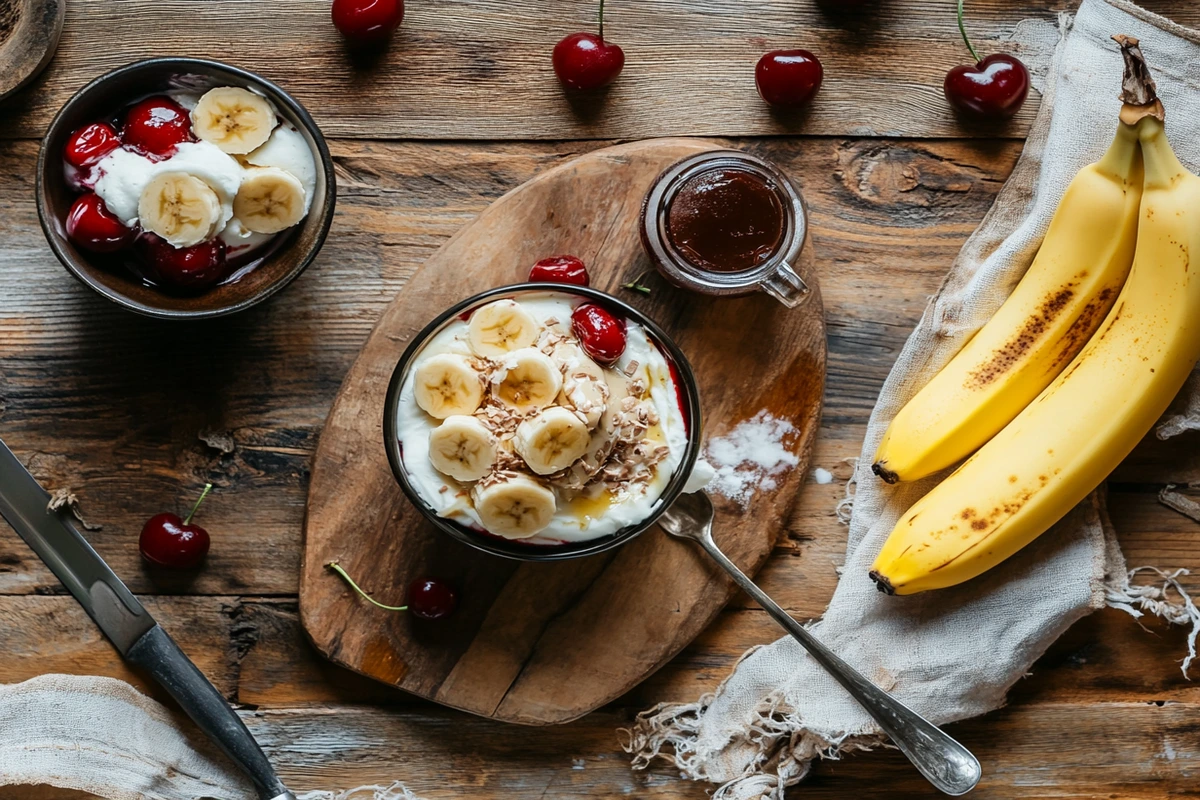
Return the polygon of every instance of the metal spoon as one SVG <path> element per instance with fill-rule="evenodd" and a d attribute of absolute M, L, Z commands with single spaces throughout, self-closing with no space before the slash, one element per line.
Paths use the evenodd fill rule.
<path fill-rule="evenodd" d="M 971 791 L 981 779 L 981 768 L 977 759 L 963 746 L 934 725 L 876 686 L 856 670 L 834 654 L 779 606 L 739 569 L 717 546 L 712 537 L 714 507 L 704 491 L 681 495 L 659 520 L 666 533 L 678 538 L 694 540 L 760 605 L 784 628 L 863 706 L 895 744 L 930 783 L 945 794 L 959 796 Z"/>

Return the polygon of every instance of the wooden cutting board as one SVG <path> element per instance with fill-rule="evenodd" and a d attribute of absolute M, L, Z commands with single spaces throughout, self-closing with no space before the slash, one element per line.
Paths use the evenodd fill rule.
<path fill-rule="evenodd" d="M 314 460 L 306 518 L 300 596 L 301 621 L 318 650 L 338 664 L 439 703 L 500 720 L 535 725 L 568 722 L 620 696 L 669 660 L 706 627 L 733 594 L 733 585 L 693 544 L 671 539 L 656 527 L 615 551 L 572 561 L 538 564 L 509 561 L 476 552 L 433 529 L 403 495 L 389 468 L 382 440 L 383 397 L 394 366 L 411 338 L 445 307 L 481 290 L 525 280 L 531 264 L 548 255 L 572 253 L 586 261 L 595 287 L 617 294 L 659 322 L 687 354 L 699 382 L 706 438 L 721 435 L 762 411 L 790 421 L 797 431 L 784 440 L 800 464 L 779 477 L 776 489 L 757 493 L 745 507 L 717 496 L 716 539 L 734 561 L 751 575 L 765 562 L 788 517 L 805 475 L 818 424 L 824 382 L 825 346 L 822 306 L 809 244 L 799 270 L 813 291 L 800 306 L 790 311 L 763 293 L 736 299 L 711 299 L 670 287 L 653 272 L 641 248 L 637 229 L 642 198 L 659 172 L 683 157 L 721 146 L 700 140 L 663 139 L 598 150 L 552 169 L 497 200 L 428 260 L 386 310 L 343 384 L 324 429 Z M 428 622 L 375 608 L 358 598 L 325 564 L 335 559 L 383 603 L 400 604 L 409 581 L 427 574 L 449 579 L 459 590 L 460 609 L 446 621 Z M 641 275 L 650 295 L 619 288 Z"/>

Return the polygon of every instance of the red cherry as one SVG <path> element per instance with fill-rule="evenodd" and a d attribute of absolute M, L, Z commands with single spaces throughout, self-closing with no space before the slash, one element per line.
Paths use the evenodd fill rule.
<path fill-rule="evenodd" d="M 625 59 L 623 51 L 619 46 L 605 41 L 601 35 L 582 32 L 569 35 L 558 42 L 553 51 L 552 60 L 554 70 L 560 82 L 571 90 L 591 90 L 608 85 L 618 77 L 624 65 Z"/>
<path fill-rule="evenodd" d="M 225 243 L 218 238 L 186 248 L 176 248 L 153 234 L 147 234 L 143 239 L 144 254 L 156 280 L 177 289 L 192 290 L 207 289 L 226 276 L 227 261 Z"/>
<path fill-rule="evenodd" d="M 199 499 L 186 518 L 181 520 L 177 514 L 165 513 L 155 515 L 144 525 L 139 540 L 139 548 L 144 558 L 152 563 L 166 568 L 185 569 L 198 566 L 208 552 L 210 545 L 210 535 L 200 526 L 191 524 L 191 520 L 200 504 L 211 490 L 212 484 L 207 484 Z"/>
<path fill-rule="evenodd" d="M 333 0 L 331 13 L 333 24 L 348 39 L 368 43 L 377 43 L 387 39 L 401 24 L 404 14 L 404 0 Z"/>
<path fill-rule="evenodd" d="M 109 211 L 100 197 L 93 193 L 87 193 L 77 198 L 72 205 L 66 217 L 65 225 L 68 236 L 74 243 L 83 248 L 95 252 L 107 253 L 120 250 L 131 242 L 134 234 L 133 230 L 124 226 L 120 220 Z"/>
<path fill-rule="evenodd" d="M 572 329 L 585 352 L 596 361 L 607 364 L 616 361 L 625 350 L 627 341 L 625 323 L 610 312 L 599 305 L 588 303 L 576 308 L 572 314 Z"/>
<path fill-rule="evenodd" d="M 770 51 L 759 59 L 755 72 L 756 83 L 760 96 L 769 104 L 782 107 L 796 107 L 808 103 L 819 89 L 823 79 L 823 68 L 816 56 L 806 49 Z"/>
<path fill-rule="evenodd" d="M 185 524 L 176 514 L 164 513 L 152 517 L 143 528 L 138 543 L 142 555 L 148 561 L 162 567 L 184 569 L 195 567 L 203 560 L 210 547 L 210 538 L 207 532 L 199 525 Z"/>
<path fill-rule="evenodd" d="M 1024 64 L 1014 56 L 1003 54 L 993 54 L 982 59 L 974 66 L 962 65 L 954 67 L 947 73 L 944 83 L 944 93 L 947 100 L 956 110 L 975 117 L 995 119 L 1008 119 L 1015 115 L 1021 108 L 1028 94 L 1030 83 L 1030 76 Z"/>
<path fill-rule="evenodd" d="M 156 96 L 141 101 L 130 108 L 126 114 L 121 132 L 123 142 L 145 154 L 165 157 L 174 153 L 176 145 L 192 140 L 192 130 L 189 112 L 168 97 Z"/>
<path fill-rule="evenodd" d="M 571 255 L 561 255 L 543 259 L 537 262 L 532 268 L 529 275 L 529 280 L 533 282 L 549 282 L 567 284 L 587 287 L 591 282 L 585 265 L 581 259 Z"/>
<path fill-rule="evenodd" d="M 101 160 L 109 153 L 120 146 L 121 142 L 115 129 L 107 123 L 92 123 L 72 133 L 68 140 L 64 150 L 64 157 L 68 164 L 78 168 L 90 166 Z"/>
<path fill-rule="evenodd" d="M 457 606 L 457 596 L 453 588 L 447 583 L 437 578 L 423 577 L 412 582 L 408 587 L 407 598 L 408 609 L 414 616 L 429 620 L 441 619 L 451 614 Z"/>

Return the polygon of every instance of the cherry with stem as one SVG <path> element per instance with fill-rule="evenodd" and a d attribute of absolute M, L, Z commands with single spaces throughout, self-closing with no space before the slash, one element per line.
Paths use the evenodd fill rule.
<path fill-rule="evenodd" d="M 552 54 L 553 68 L 559 80 L 566 88 L 579 91 L 597 89 L 610 84 L 618 77 L 624 65 L 625 57 L 621 47 L 604 40 L 604 0 L 599 1 L 598 35 L 587 32 L 581 32 L 568 35 L 557 43 Z"/>
<path fill-rule="evenodd" d="M 412 582 L 408 588 L 408 603 L 401 606 L 391 606 L 378 601 L 360 587 L 337 561 L 331 561 L 326 566 L 338 575 L 361 597 L 377 607 L 386 611 L 399 612 L 407 611 L 422 619 L 435 620 L 449 616 L 457 606 L 457 596 L 453 589 L 444 581 L 434 578 L 420 578 Z"/>
<path fill-rule="evenodd" d="M 957 0 L 957 20 L 962 39 L 975 62 L 974 66 L 962 65 L 952 68 L 946 75 L 943 88 L 945 97 L 952 107 L 966 116 L 982 119 L 1002 120 L 1010 118 L 1020 110 L 1028 94 L 1030 83 L 1030 76 L 1024 64 L 1013 55 L 1002 53 L 992 54 L 981 59 L 967 34 L 964 21 L 964 0 Z"/>

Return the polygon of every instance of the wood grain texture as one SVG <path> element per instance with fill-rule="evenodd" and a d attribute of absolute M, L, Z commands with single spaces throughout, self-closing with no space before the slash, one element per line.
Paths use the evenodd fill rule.
<path fill-rule="evenodd" d="M 672 540 L 655 529 L 610 553 L 553 564 L 515 563 L 474 552 L 437 531 L 403 495 L 385 458 L 381 430 L 385 389 L 401 352 L 436 313 L 477 292 L 527 279 L 529 265 L 548 254 L 572 252 L 588 263 L 593 287 L 612 292 L 652 270 L 637 234 L 643 197 L 661 172 L 681 159 L 718 146 L 703 141 L 664 139 L 605 148 L 556 167 L 497 200 L 425 263 L 385 312 L 343 384 L 321 435 L 309 493 L 300 591 L 302 619 L 316 647 L 338 664 L 446 705 L 505 721 L 546 725 L 575 719 L 622 694 L 672 657 L 707 625 L 733 593 L 733 585 L 689 543 Z M 698 382 L 706 437 L 718 436 L 763 411 L 786 421 L 797 431 L 782 442 L 799 460 L 773 490 L 758 491 L 747 506 L 717 497 L 716 535 L 724 551 L 751 575 L 767 560 L 805 474 L 818 423 L 825 364 L 824 321 L 810 243 L 795 265 L 812 290 L 796 309 L 787 309 L 762 293 L 734 300 L 702 297 L 645 277 L 653 292 L 630 301 L 663 328 L 688 357 Z M 371 593 L 394 599 L 418 576 L 436 573 L 464 589 L 463 603 L 452 620 L 424 626 L 407 615 L 382 613 L 364 604 L 326 565 L 336 560 Z"/>
<path fill-rule="evenodd" d="M 969 59 L 957 33 L 952 4 L 937 0 L 880 0 L 863 10 L 838 11 L 836 2 L 819 5 L 813 0 L 627 0 L 606 6 L 606 35 L 625 49 L 627 61 L 622 77 L 604 94 L 567 97 L 555 80 L 549 59 L 554 43 L 569 32 L 594 28 L 594 0 L 441 0 L 435 3 L 409 3 L 403 26 L 387 51 L 373 56 L 346 46 L 330 23 L 328 0 L 289 0 L 284 7 L 247 0 L 74 0 L 58 60 L 26 91 L 12 113 L 0 116 L 0 137 L 38 137 L 69 95 L 102 73 L 136 59 L 158 55 L 210 57 L 256 71 L 295 94 L 330 137 L 468 139 L 642 138 L 676 135 L 711 136 L 793 134 L 883 136 L 1023 136 L 1039 105 L 1035 91 L 1015 122 L 1002 126 L 964 124 L 954 117 L 941 92 L 946 70 Z M 812 49 L 825 63 L 825 82 L 812 109 L 799 115 L 774 115 L 755 93 L 754 62 L 767 50 L 798 47 Z M 1031 17 L 1049 26 L 1071 0 L 973 0 L 969 12 L 970 29 L 980 52 L 1011 50 L 1030 60 L 1035 56 L 1012 43 L 1016 21 Z M 1200 9 L 1169 0 L 1147 0 L 1143 6 L 1169 12 L 1182 24 L 1200 24 Z M 180 17 L 188 18 L 186 41 L 160 32 L 177 31 Z M 121 46 L 111 45 L 115 30 Z"/>
<path fill-rule="evenodd" d="M 213 325 L 165 327 L 121 314 L 73 283 L 46 249 L 32 201 L 36 141 L 0 141 L 0 431 L 49 485 L 75 488 L 88 515 L 105 524 L 92 540 L 138 592 L 170 595 L 154 611 L 226 693 L 235 685 L 243 701 L 288 716 L 295 740 L 287 771 L 301 788 L 358 785 L 365 779 L 433 777 L 477 798 L 555 798 L 557 785 L 594 797 L 703 798 L 708 787 L 680 782 L 669 768 L 634 776 L 611 731 L 635 712 L 660 699 L 692 699 L 717 685 L 746 647 L 777 637 L 771 622 L 741 595 L 677 658 L 606 711 L 531 740 L 536 751 L 511 768 L 495 747 L 505 727 L 434 707 L 321 660 L 304 638 L 295 604 L 304 498 L 317 435 L 343 377 L 382 310 L 437 247 L 501 194 L 548 168 L 605 142 L 414 143 L 333 141 L 340 193 L 334 232 L 320 259 L 299 282 L 262 309 Z M 1021 149 L 1015 140 L 935 141 L 824 138 L 732 142 L 778 162 L 800 181 L 810 205 L 828 327 L 829 359 L 825 410 L 812 463 L 839 476 L 828 486 L 805 481 L 792 522 L 757 579 L 794 614 L 804 619 L 821 613 L 836 581 L 846 533 L 832 513 L 846 473 L 842 459 L 857 456 L 866 420 L 883 379 L 957 250 L 985 213 Z M 979 797 L 1183 797 L 1195 793 L 1193 735 L 1165 725 L 1163 710 L 1193 715 L 1197 689 L 1179 673 L 1183 632 L 1150 622 L 1146 631 L 1121 612 L 1100 612 L 1073 627 L 1013 690 L 1013 708 L 953 728 L 982 757 L 988 776 Z M 0 603 L 5 682 L 43 673 L 43 651 L 58 670 L 124 675 L 114 652 L 87 630 L 83 614 L 67 598 L 37 596 L 62 590 L 11 531 L 0 524 Z M 1195 474 L 1196 433 L 1140 449 L 1122 466 L 1109 502 L 1130 564 L 1200 567 L 1196 525 L 1155 502 L 1158 486 Z M 220 489 L 201 513 L 215 540 L 209 566 L 193 577 L 145 571 L 136 553 L 137 534 L 146 517 L 161 510 L 185 510 L 206 478 Z M 899 754 L 879 751 L 820 766 L 798 796 L 931 797 Z M 381 742 L 363 729 L 369 746 L 326 766 L 326 751 L 359 728 L 330 726 L 358 704 L 386 704 L 378 714 L 399 724 L 418 708 L 453 728 L 462 742 L 459 756 L 426 755 L 420 732 Z M 13 110 L 35 136 L 54 109 L 36 88 L 5 105 L 2 126 Z M 4 800 L 77 800 L 74 793 L 19 787 L 0 790 Z M 1003 24 L 1045 8 L 972 2 Z M 243 609 L 228 637 L 205 633 L 231 601 Z M 74 3 L 68 34 L 82 38 L 93 4 Z M 197 438 L 208 433 L 229 434 L 236 449 L 227 455 Z M 1186 22 L 1196 10 L 1165 2 L 1149 5 Z M 179 601 L 195 599 L 212 607 L 185 614 Z M 87 55 L 123 64 L 136 53 Z M 91 74 L 55 88 L 63 98 Z"/>
<path fill-rule="evenodd" d="M 36 78 L 54 57 L 64 24 L 66 0 L 0 0 L 0 103 Z"/>

